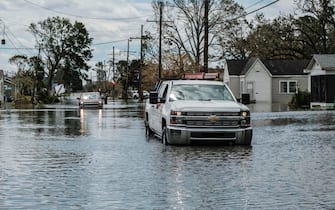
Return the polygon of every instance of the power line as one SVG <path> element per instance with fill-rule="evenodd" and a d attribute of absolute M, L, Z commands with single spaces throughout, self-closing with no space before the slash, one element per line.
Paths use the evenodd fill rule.
<path fill-rule="evenodd" d="M 251 11 L 245 14 L 244 16 L 246 16 L 261 10 L 274 4 L 278 2 L 279 2 L 279 0 L 275 0 L 275 1 L 269 3 L 257 9 Z M 240 18 L 239 16 L 238 18 Z"/>
<path fill-rule="evenodd" d="M 121 18 L 106 18 L 94 17 L 90 17 L 78 15 L 76 15 L 64 12 L 51 9 L 32 2 L 28 0 L 24 0 L 25 2 L 34 6 L 37 7 L 56 13 L 63 15 L 79 18 L 85 19 L 98 20 L 108 20 L 115 21 L 128 20 L 132 20 L 142 18 L 149 17 L 152 15 L 139 16 L 135 17 Z"/>
<path fill-rule="evenodd" d="M 123 40 L 119 40 L 104 42 L 92 44 L 93 46 L 102 45 L 115 43 L 120 42 L 126 41 L 129 39 L 121 39 Z"/>
<path fill-rule="evenodd" d="M 223 22 L 219 22 L 218 24 L 227 23 L 225 22 L 233 21 L 238 19 L 249 15 L 259 11 L 274 4 L 278 2 L 280 0 L 276 0 L 274 1 L 269 3 L 259 8 L 246 13 L 231 19 Z"/>
<path fill-rule="evenodd" d="M 33 53 L 31 50 L 31 48 L 27 47 L 23 44 L 22 43 L 18 38 L 17 40 L 17 38 L 11 31 L 7 26 L 7 28 L 8 30 L 11 35 L 16 41 L 17 42 L 22 46 L 24 47 L 19 48 L 17 47 L 15 48 L 27 50 L 28 53 Z M 6 34 L 8 38 L 8 34 L 6 32 Z"/>
<path fill-rule="evenodd" d="M 250 8 L 264 1 L 265 0 L 260 0 L 246 7 L 245 10 Z"/>
<path fill-rule="evenodd" d="M 22 47 L 1 47 L 1 50 L 33 50 L 37 48 Z"/>
<path fill-rule="evenodd" d="M 35 48 L 31 48 L 27 47 L 24 45 L 22 43 L 14 34 L 1 18 L 0 17 L 0 22 L 2 23 L 4 27 L 3 30 L 3 34 L 4 38 L 6 37 L 9 42 L 13 47 L 2 47 L 1 50 L 15 50 L 20 54 L 26 54 L 21 51 L 22 50 L 26 50 L 27 52 L 27 54 L 33 54 L 32 50 Z M 17 43 L 23 47 L 19 47 L 15 44 Z"/>

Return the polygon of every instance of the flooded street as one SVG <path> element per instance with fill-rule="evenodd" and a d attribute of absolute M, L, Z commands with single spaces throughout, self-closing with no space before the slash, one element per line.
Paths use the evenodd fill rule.
<path fill-rule="evenodd" d="M 52 106 L 41 109 L 0 109 L 0 209 L 335 209 L 335 111 L 258 112 L 252 113 L 254 133 L 251 147 L 220 145 L 182 146 L 164 146 L 157 138 L 145 136 L 143 117 L 143 104 L 134 102 L 111 101 L 101 110 L 80 110 L 75 105 L 62 105 Z"/>

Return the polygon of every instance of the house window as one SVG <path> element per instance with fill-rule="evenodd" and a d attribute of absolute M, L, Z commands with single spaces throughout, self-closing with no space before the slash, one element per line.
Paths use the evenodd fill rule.
<path fill-rule="evenodd" d="M 280 93 L 285 94 L 289 94 L 296 93 L 297 91 L 297 81 L 280 81 Z"/>

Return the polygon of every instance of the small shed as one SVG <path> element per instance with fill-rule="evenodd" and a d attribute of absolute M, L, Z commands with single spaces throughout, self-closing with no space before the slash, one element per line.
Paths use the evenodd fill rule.
<path fill-rule="evenodd" d="M 311 97 L 311 101 L 310 105 L 311 109 L 335 109 L 335 54 L 315 54 L 312 58 L 305 70 L 306 73 L 309 73 L 309 78 Z"/>

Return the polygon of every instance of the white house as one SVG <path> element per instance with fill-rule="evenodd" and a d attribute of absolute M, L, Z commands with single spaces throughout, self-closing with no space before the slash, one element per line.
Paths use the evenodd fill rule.
<path fill-rule="evenodd" d="M 240 99 L 245 95 L 249 96 L 251 102 L 256 102 L 277 103 L 288 104 L 291 100 L 294 94 L 299 90 L 308 91 L 308 75 L 304 71 L 309 61 L 307 60 L 265 60 L 257 58 L 252 58 L 248 60 L 227 60 L 226 70 L 228 70 L 229 81 L 228 83 L 235 96 Z"/>
<path fill-rule="evenodd" d="M 309 73 L 309 89 L 311 93 L 311 101 L 310 105 L 312 109 L 335 109 L 335 54 L 318 54 L 313 56 L 304 72 Z"/>

